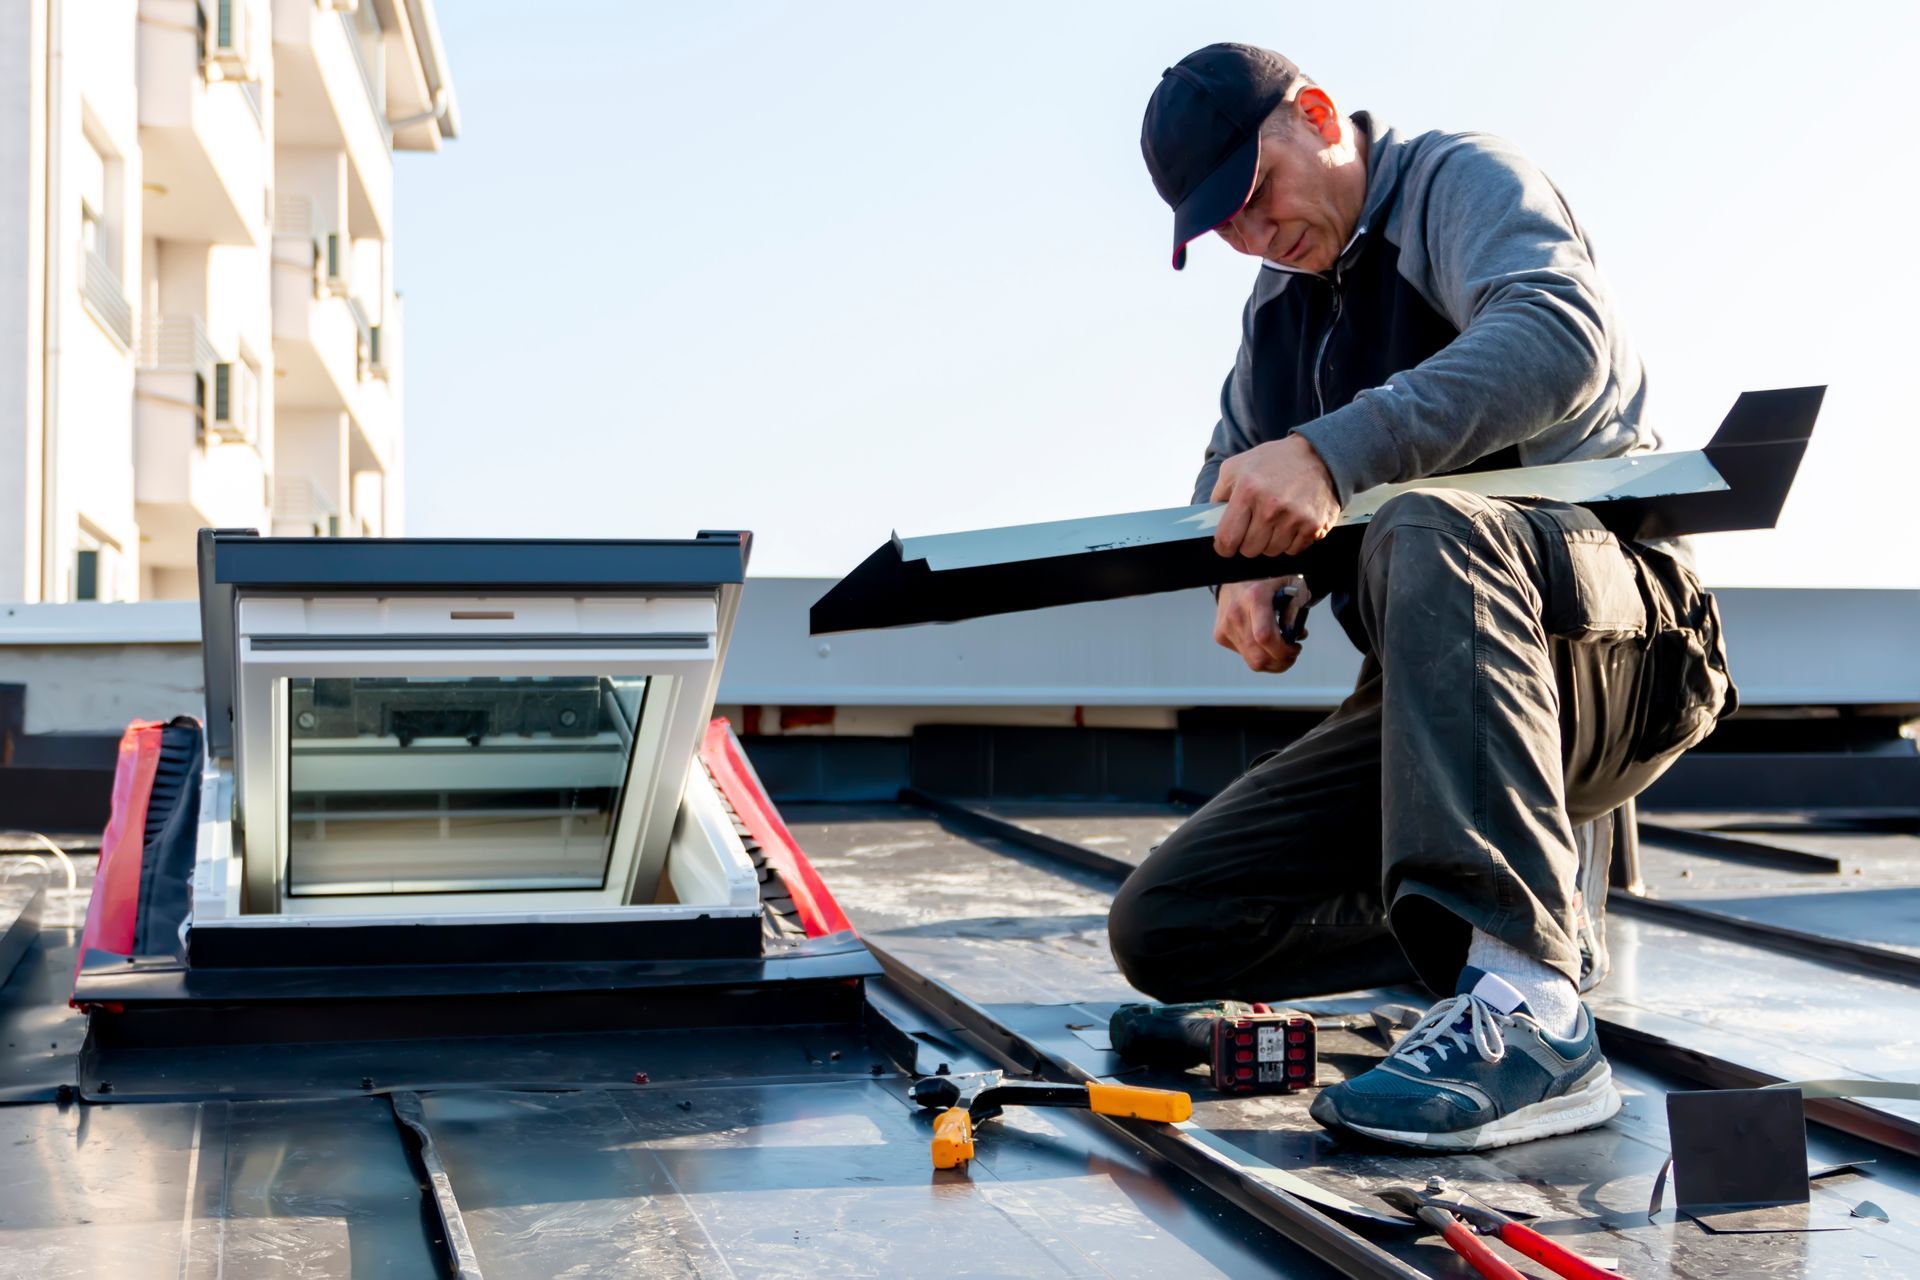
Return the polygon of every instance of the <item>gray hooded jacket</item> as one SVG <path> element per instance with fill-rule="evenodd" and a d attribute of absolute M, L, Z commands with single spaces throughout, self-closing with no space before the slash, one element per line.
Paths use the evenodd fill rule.
<path fill-rule="evenodd" d="M 1209 501 L 1222 459 L 1296 430 L 1311 441 L 1332 475 L 1342 503 L 1370 486 L 1451 472 L 1618 455 L 1658 447 L 1644 416 L 1645 373 L 1596 265 L 1591 244 L 1556 187 L 1509 144 L 1490 135 L 1429 132 L 1407 139 L 1363 112 L 1353 121 L 1369 138 L 1367 195 L 1359 228 L 1331 271 L 1321 276 L 1263 262 L 1245 309 L 1241 350 L 1221 396 L 1221 415 L 1195 486 L 1194 501 Z"/>

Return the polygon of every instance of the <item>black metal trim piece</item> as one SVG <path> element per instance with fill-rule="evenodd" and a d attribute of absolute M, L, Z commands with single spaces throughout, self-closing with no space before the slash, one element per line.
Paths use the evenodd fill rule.
<path fill-rule="evenodd" d="M 925 792 L 908 786 L 899 792 L 900 801 L 921 807 L 973 833 L 1005 841 L 1055 860 L 1092 871 L 1120 882 L 1134 871 L 1134 864 L 1089 847 L 1040 833 L 985 813 L 963 802 Z"/>
<path fill-rule="evenodd" d="M 395 997 L 424 999 L 536 992 L 551 996 L 570 991 L 636 991 L 687 986 L 708 987 L 858 978 L 879 972 L 862 943 L 850 932 L 806 941 L 764 956 L 725 958 L 638 958 L 615 955 L 543 963 L 518 956 L 511 962 L 447 963 L 441 954 L 425 954 L 431 940 L 423 938 L 411 962 L 382 966 L 347 965 L 188 967 L 172 957 L 133 959 L 90 949 L 82 959 L 74 996 L 82 1004 L 188 1003 L 205 1001 L 336 1000 Z M 270 953 L 278 930 L 264 930 L 255 943 Z"/>
<path fill-rule="evenodd" d="M 205 725 L 210 758 L 232 759 L 234 751 L 233 701 L 236 684 L 235 589 L 216 580 L 215 569 L 216 545 L 236 539 L 257 538 L 256 530 L 242 529 L 200 529 L 196 549 L 200 610 L 200 627 L 206 711 Z"/>
<path fill-rule="evenodd" d="M 811 634 L 961 620 L 1053 606 L 1133 596 L 1299 572 L 1326 583 L 1347 581 L 1365 526 L 1344 524 L 1301 557 L 1221 557 L 1214 552 L 1211 533 L 1081 551 L 1077 553 L 936 571 L 924 560 L 905 560 L 897 537 L 882 545 L 811 607 Z M 1613 531 L 1632 538 L 1773 527 L 1813 430 L 1825 387 L 1805 387 L 1742 393 L 1703 451 L 1729 487 L 1724 490 L 1635 499 L 1601 498 L 1585 504 Z"/>
<path fill-rule="evenodd" d="M 268 538 L 220 533 L 213 537 L 212 585 L 243 590 L 311 590 L 369 592 L 384 590 L 473 590 L 496 596 L 516 591 L 706 589 L 744 581 L 746 539 L 738 533 L 711 534 L 692 540 L 366 539 L 335 538 Z"/>
<path fill-rule="evenodd" d="M 495 964 L 505 955 L 529 962 L 759 958 L 762 928 L 757 915 L 659 920 L 575 921 L 558 930 L 550 920 L 503 923 L 481 922 L 436 925 L 404 920 L 378 924 L 189 928 L 187 959 L 196 972 L 211 968 L 289 968 L 315 966 L 364 970 L 369 966 Z"/>
<path fill-rule="evenodd" d="M 1164 1160 L 1264 1224 L 1349 1276 L 1413 1280 L 1424 1275 L 1312 1205 L 1288 1192 L 1260 1181 L 1251 1171 L 1176 1127 L 1087 1114 L 1154 1157 Z M 932 1017 L 948 1020 L 1006 1069 L 1027 1072 L 1063 1083 L 1086 1083 L 1095 1079 L 1072 1063 L 1057 1058 L 994 1019 L 991 1014 L 945 984 L 922 974 L 870 943 L 894 991 Z"/>
<path fill-rule="evenodd" d="M 305 1000 L 277 995 L 248 1000 L 195 1000 L 92 1008 L 81 1070 L 85 1076 L 118 1051 L 160 1048 L 340 1043 L 367 1041 L 430 1041 L 476 1035 L 515 1036 L 665 1030 L 690 1032 L 701 1028 L 849 1024 L 860 1019 L 861 978 L 730 985 L 698 982 L 645 989 L 522 991 L 429 999 L 370 994 L 358 999 Z"/>
<path fill-rule="evenodd" d="M 1841 860 L 1832 856 L 1788 848 L 1745 838 L 1651 822 L 1641 818 L 1638 823 L 1642 843 L 1674 848 L 1740 864 L 1819 874 L 1839 874 L 1842 868 Z"/>
<path fill-rule="evenodd" d="M 435 955 L 392 965 L 314 965 L 191 970 L 171 956 L 122 956 L 88 949 L 74 991 L 78 1004 L 195 1004 L 199 1002 L 263 1002 L 273 1000 L 362 1000 L 366 998 L 432 1000 L 453 996 L 510 996 L 519 992 L 540 992 L 551 998 L 565 992 L 630 992 L 680 986 L 721 986 L 854 979 L 880 972 L 857 935 L 838 933 L 781 947 L 777 954 L 717 960 L 605 958 L 544 963 L 519 959 L 489 963 L 444 963 Z"/>
<path fill-rule="evenodd" d="M 1920 986 L 1920 957 L 1873 945 L 1801 931 L 1712 910 L 1710 898 L 1696 901 L 1650 898 L 1614 888 L 1607 896 L 1610 909 L 1693 932 L 1702 933 L 1878 978 Z"/>
<path fill-rule="evenodd" d="M 449 1177 L 435 1147 L 418 1094 L 410 1091 L 396 1091 L 387 1096 L 396 1122 L 409 1137 L 408 1145 L 424 1176 L 423 1182 L 433 1204 L 443 1232 L 442 1243 L 449 1272 L 459 1280 L 482 1280 L 482 1272 Z"/>

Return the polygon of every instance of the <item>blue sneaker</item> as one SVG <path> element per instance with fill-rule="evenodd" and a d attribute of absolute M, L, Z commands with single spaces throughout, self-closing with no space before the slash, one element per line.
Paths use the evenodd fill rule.
<path fill-rule="evenodd" d="M 1440 1150 L 1480 1150 L 1576 1131 L 1599 1125 L 1617 1113 L 1621 1104 L 1588 1011 L 1582 1005 L 1575 1034 L 1567 1039 L 1546 1033 L 1532 1017 L 1517 990 L 1499 976 L 1468 967 L 1461 976 L 1461 993 L 1436 1004 L 1377 1067 L 1324 1090 L 1313 1100 L 1309 1113 L 1324 1126 L 1349 1130 L 1391 1143 Z"/>

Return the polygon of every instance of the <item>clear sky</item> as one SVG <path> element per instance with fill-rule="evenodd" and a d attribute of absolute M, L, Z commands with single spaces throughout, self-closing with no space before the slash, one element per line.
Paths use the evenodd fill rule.
<path fill-rule="evenodd" d="M 756 573 L 840 575 L 887 537 L 1182 504 L 1209 434 L 1255 264 L 1209 239 L 1179 274 L 1167 267 L 1170 220 L 1139 159 L 1138 120 L 1163 67 L 1215 39 L 1266 44 L 1291 56 L 1347 110 L 1368 109 L 1404 131 L 1481 129 L 1511 137 L 1555 180 L 1586 227 L 1650 368 L 1651 408 L 1670 448 L 1702 443 L 1740 389 L 1828 382 L 1832 390 L 1781 531 L 1701 539 L 1702 570 L 1717 584 L 1920 585 L 1920 416 L 1912 386 L 1920 358 L 1919 5 L 1908 3 L 1370 3 L 654 4 L 620 0 L 443 0 L 440 10 L 465 135 L 440 155 L 399 159 L 397 277 L 406 297 L 406 528 L 411 534 L 678 537 L 716 526 L 754 529 Z"/>

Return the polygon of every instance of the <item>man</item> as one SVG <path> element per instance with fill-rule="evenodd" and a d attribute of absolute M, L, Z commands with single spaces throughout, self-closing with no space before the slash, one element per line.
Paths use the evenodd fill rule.
<path fill-rule="evenodd" d="M 1367 527 L 1356 562 L 1316 569 L 1306 587 L 1327 595 L 1365 658 L 1356 691 L 1334 714 L 1284 751 L 1261 760 L 1173 834 L 1127 882 L 1111 909 L 1115 958 L 1134 986 L 1162 1000 L 1280 999 L 1417 979 L 1446 996 L 1375 1069 L 1319 1093 L 1311 1112 L 1323 1123 L 1414 1146 L 1474 1150 L 1587 1127 L 1613 1116 L 1620 1104 L 1576 983 L 1605 973 L 1604 943 L 1581 896 L 1576 830 L 1629 800 L 1733 707 L 1716 610 L 1674 546 L 1619 541 L 1583 508 L 1540 500 L 1495 500 L 1435 487 L 1390 499 Z M 1481 134 L 1402 135 L 1367 113 L 1348 114 L 1283 56 L 1245 45 L 1210 45 L 1167 70 L 1148 105 L 1141 142 L 1156 188 L 1175 210 L 1174 266 L 1207 230 L 1261 262 L 1193 500 L 1225 502 L 1214 545 L 1221 556 L 1309 553 L 1357 491 L 1443 473 L 1623 454 L 1656 446 L 1644 414 L 1644 376 L 1581 230 L 1555 187 L 1508 144 Z M 1214 638 L 1259 671 L 1284 673 L 1300 653 L 1275 626 L 1276 577 L 1219 590 Z M 1587 866 L 1592 897 L 1606 893 L 1603 856 Z"/>

